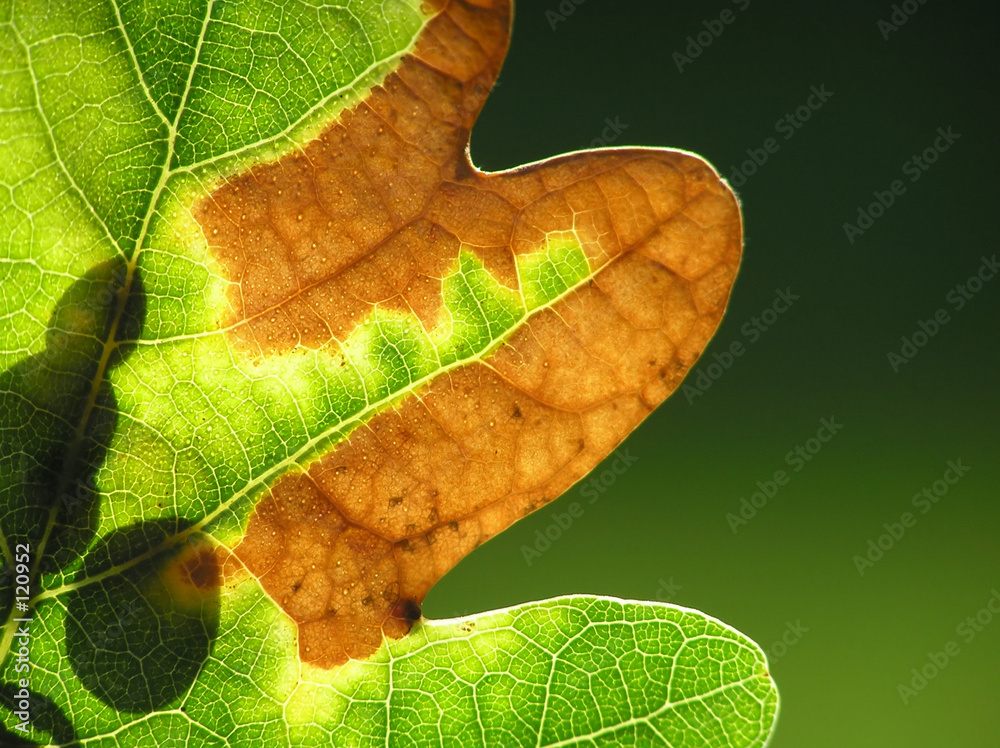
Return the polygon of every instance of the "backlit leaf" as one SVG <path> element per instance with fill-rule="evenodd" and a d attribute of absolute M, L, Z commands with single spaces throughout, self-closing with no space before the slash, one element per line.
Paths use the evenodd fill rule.
<path fill-rule="evenodd" d="M 6 4 L 0 19 L 0 195 L 4 323 L 0 329 L 0 547 L 4 560 L 1 706 L 8 735 L 17 737 L 18 617 L 31 620 L 31 739 L 91 745 L 543 745 L 582 744 L 761 745 L 771 729 L 777 698 L 758 648 L 739 634 L 692 611 L 584 597 L 545 602 L 453 623 L 420 622 L 420 603 L 432 585 L 468 552 L 579 481 L 678 386 L 720 322 L 740 260 L 739 204 L 711 168 L 692 154 L 643 147 L 576 153 L 502 173 L 480 173 L 466 154 L 469 134 L 510 42 L 511 8 L 504 0 L 419 5 L 405 0 L 348 0 L 340 5 L 189 0 L 169 3 L 118 2 Z M 19 556 L 28 568 L 30 612 L 17 609 Z"/>

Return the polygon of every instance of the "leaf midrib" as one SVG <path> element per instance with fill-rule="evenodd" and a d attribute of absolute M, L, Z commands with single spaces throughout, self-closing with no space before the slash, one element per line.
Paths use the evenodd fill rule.
<path fill-rule="evenodd" d="M 117 347 L 117 332 L 131 293 L 141 247 L 145 243 L 155 211 L 171 175 L 169 166 L 173 156 L 177 133 L 177 125 L 188 101 L 195 68 L 198 64 L 205 33 L 210 19 L 215 0 L 209 0 L 191 67 L 175 121 L 170 124 L 152 98 L 119 12 L 117 2 L 112 0 L 116 18 L 135 70 L 139 83 L 154 109 L 168 127 L 168 145 L 161 167 L 159 180 L 149 199 L 140 232 L 130 257 L 123 249 L 120 243 L 114 238 L 105 221 L 100 222 L 119 253 L 126 256 L 125 279 L 119 292 L 114 314 L 102 345 L 101 356 L 91 383 L 91 388 L 72 438 L 68 444 L 42 536 L 34 551 L 28 591 L 37 583 L 49 540 L 56 524 L 60 503 L 58 498 L 65 490 L 80 452 L 84 436 L 112 355 Z M 17 30 L 16 25 L 12 24 L 19 41 L 25 48 L 38 111 L 45 122 L 54 156 L 63 167 L 63 171 L 92 213 L 100 220 L 98 213 L 63 164 L 39 95 L 37 79 L 34 73 L 30 49 Z M 13 605 L 5 625 L 5 636 L 0 645 L 0 665 L 6 661 L 12 644 L 16 609 Z M 29 601 L 29 610 L 33 612 L 38 596 Z"/>
<path fill-rule="evenodd" d="M 286 472 L 303 466 L 322 453 L 322 449 L 344 433 L 364 424 L 379 412 L 386 409 L 436 379 L 454 370 L 476 363 L 490 366 L 486 359 L 512 335 L 536 315 L 551 308 L 576 291 L 624 255 L 620 255 L 565 290 L 546 303 L 526 312 L 517 323 L 477 352 L 440 366 L 407 386 L 367 405 L 364 409 L 326 429 L 304 442 L 300 448 L 288 457 L 276 463 L 256 477 L 248 481 L 243 488 L 235 492 L 201 520 L 165 540 L 145 553 L 126 562 L 89 577 L 44 591 L 32 598 L 32 602 L 52 598 L 122 572 L 143 561 L 151 558 L 168 548 L 187 539 L 192 534 L 202 531 L 237 502 Z"/>
<path fill-rule="evenodd" d="M 140 255 L 147 240 L 165 190 L 173 177 L 183 173 L 193 173 L 201 169 L 280 142 L 337 98 L 352 91 L 376 71 L 410 53 L 421 34 L 415 34 L 408 45 L 385 59 L 377 60 L 372 52 L 373 62 L 347 84 L 331 92 L 280 132 L 262 140 L 183 166 L 176 165 L 176 143 L 183 114 L 187 110 L 195 73 L 199 66 L 206 34 L 216 2 L 209 0 L 177 113 L 172 123 L 165 115 L 153 97 L 120 14 L 117 0 L 112 0 L 116 21 L 140 86 L 155 113 L 167 128 L 166 149 L 160 165 L 160 176 L 149 197 L 140 231 L 130 256 L 77 182 L 61 157 L 52 126 L 44 110 L 32 59 L 31 48 L 13 21 L 9 24 L 18 42 L 24 50 L 35 99 L 35 108 L 43 123 L 49 146 L 61 172 L 117 252 L 127 258 L 125 279 L 92 383 L 91 390 L 66 455 L 71 458 L 78 452 L 112 355 L 119 346 L 130 341 L 116 341 L 117 332 L 131 292 Z M 234 502 L 255 488 L 260 481 L 254 481 L 196 526 L 169 539 L 159 546 L 121 566 L 109 571 L 122 571 L 158 553 L 213 520 Z M 59 504 L 56 500 L 50 508 L 42 540 L 34 551 L 30 587 L 37 582 L 46 546 L 55 525 Z M 43 600 L 109 576 L 103 575 L 38 593 L 29 600 L 30 611 Z M 0 642 L 0 666 L 7 660 L 13 640 L 15 612 L 13 608 L 4 625 L 4 634 Z M 335 428 L 306 444 L 295 457 L 300 458 L 302 453 L 332 434 Z M 66 467 L 72 464 L 72 459 L 66 459 L 56 485 L 62 490 L 67 480 Z M 6 537 L 0 534 L 0 552 L 12 558 Z M 268 477 L 275 475 L 273 470 L 266 473 Z"/>

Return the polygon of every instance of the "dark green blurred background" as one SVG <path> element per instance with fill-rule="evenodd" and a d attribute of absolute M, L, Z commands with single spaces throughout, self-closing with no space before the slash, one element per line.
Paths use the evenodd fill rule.
<path fill-rule="evenodd" d="M 876 23 L 892 19 L 892 3 L 632 2 L 551 0 L 519 3 L 509 61 L 473 135 L 473 159 L 483 169 L 498 170 L 588 146 L 607 131 L 606 118 L 627 126 L 609 145 L 667 146 L 698 152 L 726 176 L 772 136 L 779 148 L 738 190 L 745 216 L 745 255 L 726 318 L 687 384 L 735 339 L 747 350 L 693 403 L 679 390 L 624 443 L 638 461 L 591 505 L 578 487 L 473 553 L 432 591 L 424 611 L 436 619 L 576 592 L 670 601 L 702 610 L 747 633 L 768 650 L 783 702 L 774 747 L 1000 746 L 1000 614 L 970 637 L 958 626 L 982 609 L 1000 584 L 998 335 L 1000 273 L 958 310 L 945 297 L 980 268 L 981 258 L 999 254 L 997 12 L 990 5 L 929 0 L 885 40 Z M 735 535 L 725 516 L 781 468 L 792 478 Z M 853 245 L 842 227 L 898 178 L 907 190 Z M 862 577 L 853 558 L 909 510 L 917 521 Z M 521 551 L 575 500 L 585 513 L 529 567 Z M 887 357 L 942 307 L 951 320 L 895 373 Z M 798 473 L 784 461 L 787 453 L 814 435 L 824 416 L 845 425 Z M 952 640 L 960 652 L 905 705 L 898 689 Z M 680 73 L 673 57 L 728 7 L 735 19 Z M 948 460 L 960 460 L 971 469 L 924 515 L 912 497 L 944 476 Z M 754 342 L 740 330 L 787 288 L 800 299 Z M 902 169 L 947 127 L 960 136 L 915 183 Z M 807 102 L 812 85 L 834 93 L 788 140 L 775 122 Z M 808 629 L 789 647 L 777 645 L 790 623 Z"/>

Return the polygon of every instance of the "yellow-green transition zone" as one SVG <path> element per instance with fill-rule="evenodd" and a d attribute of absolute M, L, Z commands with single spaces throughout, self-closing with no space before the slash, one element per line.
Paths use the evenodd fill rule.
<path fill-rule="evenodd" d="M 202 522 L 219 540 L 234 545 L 240 537 L 254 496 L 285 469 L 306 464 L 377 412 L 450 368 L 484 356 L 536 311 L 553 303 L 592 275 L 583 250 L 562 240 L 518 259 L 520 290 L 501 286 L 472 252 L 463 250 L 442 285 L 446 323 L 428 332 L 414 315 L 375 310 L 341 345 L 333 344 L 317 351 L 296 351 L 252 361 L 233 351 L 223 333 L 189 336 L 171 342 L 141 343 L 121 368 L 112 373 L 121 412 L 129 415 L 129 428 L 116 434 L 102 476 L 108 498 L 99 535 L 121 526 L 124 518 L 139 521 L 179 515 Z M 142 450 L 135 449 L 136 438 L 143 442 Z"/>
<path fill-rule="evenodd" d="M 5 309 L 16 310 L 15 324 L 0 327 L 0 364 L 6 366 L 43 346 L 45 326 L 54 303 L 73 280 L 96 263 L 119 255 L 132 258 L 138 245 L 153 251 L 157 220 L 175 217 L 191 194 L 261 158 L 271 158 L 297 146 L 377 83 L 411 46 L 427 20 L 416 2 L 350 0 L 338 5 L 299 3 L 286 7 L 264 2 L 211 2 L 207 0 L 20 3 L 0 2 L 0 232 L 6 264 L 3 287 Z M 204 265 L 200 250 L 182 249 L 181 256 L 149 268 L 152 276 L 169 269 L 169 276 L 160 278 L 173 300 L 195 292 Z M 170 326 L 186 326 L 192 310 L 170 303 Z"/>

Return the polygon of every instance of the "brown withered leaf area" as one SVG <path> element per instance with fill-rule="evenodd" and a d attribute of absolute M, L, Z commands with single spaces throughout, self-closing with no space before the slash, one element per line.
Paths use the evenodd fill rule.
<path fill-rule="evenodd" d="M 471 248 L 502 283 L 516 288 L 515 255 L 539 250 L 549 233 L 575 230 L 597 274 L 549 309 L 539 310 L 487 359 L 446 372 L 390 409 L 384 410 L 304 471 L 284 474 L 258 503 L 236 555 L 298 626 L 301 659 L 326 669 L 374 653 L 385 636 L 398 637 L 409 631 L 427 590 L 466 554 L 517 520 L 558 496 L 593 468 L 679 384 L 719 324 L 738 268 L 742 239 L 739 207 L 730 190 L 704 162 L 691 155 L 656 149 L 621 149 L 575 154 L 507 172 L 486 174 L 474 169 L 466 153 L 470 130 L 501 65 L 509 41 L 511 10 L 508 0 L 451 1 L 443 5 L 394 73 L 300 152 L 231 180 L 198 205 L 197 214 L 216 257 L 232 280 L 230 337 L 251 360 L 302 346 L 334 349 L 375 307 L 413 311 L 429 329 L 442 322 L 441 278 L 453 268 L 461 245 Z"/>

